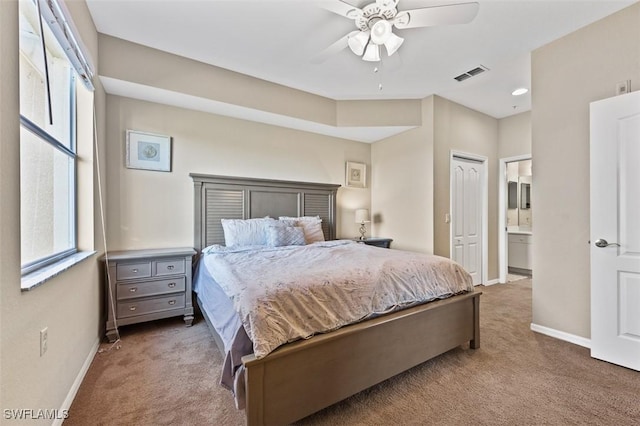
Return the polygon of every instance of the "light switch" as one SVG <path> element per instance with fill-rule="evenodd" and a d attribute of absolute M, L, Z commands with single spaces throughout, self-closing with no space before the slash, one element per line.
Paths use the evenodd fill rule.
<path fill-rule="evenodd" d="M 445 223 L 449 223 L 451 222 L 451 218 L 449 213 L 445 213 Z"/>

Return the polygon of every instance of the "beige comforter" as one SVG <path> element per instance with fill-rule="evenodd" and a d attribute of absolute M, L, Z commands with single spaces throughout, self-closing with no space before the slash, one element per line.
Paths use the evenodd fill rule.
<path fill-rule="evenodd" d="M 313 243 L 305 246 L 228 248 L 220 246 L 212 246 L 205 249 L 205 263 L 211 275 L 232 300 L 247 333 L 253 344 L 255 357 L 262 358 L 282 344 L 332 330 L 364 319 L 419 303 L 473 290 L 471 277 L 459 264 L 442 257 L 374 247 L 345 240 Z"/>

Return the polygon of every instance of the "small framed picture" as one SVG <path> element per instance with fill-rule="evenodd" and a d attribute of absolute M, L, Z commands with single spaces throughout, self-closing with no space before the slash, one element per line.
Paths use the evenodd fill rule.
<path fill-rule="evenodd" d="M 167 136 L 136 131 L 131 130 L 127 130 L 126 135 L 126 168 L 161 171 L 171 172 L 171 137 Z"/>
<path fill-rule="evenodd" d="M 366 188 L 366 164 L 362 163 L 352 162 L 346 162 L 346 187 L 362 188 Z"/>

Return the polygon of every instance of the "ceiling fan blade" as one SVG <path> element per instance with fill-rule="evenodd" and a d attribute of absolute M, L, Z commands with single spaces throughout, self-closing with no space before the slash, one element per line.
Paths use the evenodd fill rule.
<path fill-rule="evenodd" d="M 403 11 L 399 12 L 394 19 L 395 28 L 402 29 L 442 25 L 463 24 L 471 22 L 477 15 L 479 8 L 479 4 L 475 2 L 437 6 Z"/>
<path fill-rule="evenodd" d="M 350 19 L 355 19 L 363 13 L 361 9 L 345 2 L 340 0 L 324 0 L 319 2 L 319 6 L 327 10 Z"/>
<path fill-rule="evenodd" d="M 335 55 L 344 49 L 348 47 L 348 39 L 353 36 L 361 32 L 356 30 L 351 32 L 338 40 L 311 58 L 311 62 L 318 64 L 323 62 Z"/>

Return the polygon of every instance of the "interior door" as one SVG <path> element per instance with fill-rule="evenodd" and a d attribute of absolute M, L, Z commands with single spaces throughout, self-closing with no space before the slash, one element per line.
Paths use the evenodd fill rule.
<path fill-rule="evenodd" d="M 640 142 L 640 91 L 591 103 L 591 163 L 590 168 L 591 184 L 591 356 L 636 370 L 640 370 Z"/>
<path fill-rule="evenodd" d="M 454 157 L 452 161 L 452 174 L 451 178 L 452 184 L 452 223 L 451 227 L 452 239 L 452 259 L 461 264 L 472 276 L 474 285 L 482 284 L 482 194 L 483 170 L 484 166 L 482 162 L 458 157 Z"/>

